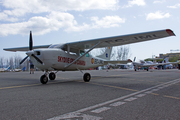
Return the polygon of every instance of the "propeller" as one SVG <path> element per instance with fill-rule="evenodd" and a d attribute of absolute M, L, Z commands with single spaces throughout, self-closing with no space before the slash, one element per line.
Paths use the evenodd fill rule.
<path fill-rule="evenodd" d="M 34 55 L 33 46 L 32 33 L 30 30 L 29 44 L 29 51 L 25 53 L 28 55 L 19 63 L 21 64 L 29 57 L 31 56 L 35 58 L 39 63 L 43 64 L 43 63 L 39 58 Z"/>

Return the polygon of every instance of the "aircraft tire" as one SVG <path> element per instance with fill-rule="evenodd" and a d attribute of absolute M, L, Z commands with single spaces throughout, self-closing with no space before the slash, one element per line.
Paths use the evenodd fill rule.
<path fill-rule="evenodd" d="M 42 75 L 40 79 L 40 81 L 42 84 L 46 84 L 48 81 L 48 77 L 46 75 Z"/>
<path fill-rule="evenodd" d="M 91 75 L 89 73 L 85 73 L 83 77 L 84 81 L 85 82 L 89 82 L 91 78 Z"/>
<path fill-rule="evenodd" d="M 56 74 L 52 72 L 49 74 L 49 79 L 51 80 L 55 80 L 56 76 Z"/>

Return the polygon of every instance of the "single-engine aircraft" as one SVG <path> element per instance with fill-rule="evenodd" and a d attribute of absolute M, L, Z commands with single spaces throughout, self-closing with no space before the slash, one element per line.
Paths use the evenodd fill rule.
<path fill-rule="evenodd" d="M 56 77 L 56 73 L 59 71 L 71 71 L 78 70 L 82 72 L 81 70 L 83 70 L 100 66 L 105 65 L 109 63 L 111 63 L 110 58 L 111 50 L 113 46 L 125 45 L 126 44 L 141 42 L 172 36 L 176 36 L 175 35 L 172 30 L 168 29 L 164 29 L 166 30 L 162 30 L 147 32 L 133 34 L 116 36 L 103 38 L 94 39 L 90 40 L 86 40 L 75 42 L 71 42 L 63 44 L 44 45 L 40 46 L 34 46 L 33 48 L 32 32 L 30 30 L 29 47 L 9 48 L 4 49 L 4 50 L 9 51 L 28 51 L 26 52 L 27 56 L 19 63 L 22 64 L 29 56 L 34 65 L 43 71 L 45 71 L 45 74 L 40 77 L 40 82 L 45 85 L 48 81 L 48 73 L 49 75 L 49 79 L 53 81 Z M 101 48 L 103 47 L 107 47 L 104 53 L 104 54 L 95 57 L 90 55 L 89 52 L 95 48 Z M 84 73 L 83 78 L 85 82 L 89 82 L 92 76 L 88 73 Z M 50 72 L 49 74 L 49 71 L 57 71 L 55 72 Z M 84 50 L 86 49 L 87 51 Z"/>

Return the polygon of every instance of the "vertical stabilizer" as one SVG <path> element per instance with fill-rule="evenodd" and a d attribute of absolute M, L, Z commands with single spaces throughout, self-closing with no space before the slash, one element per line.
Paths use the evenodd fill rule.
<path fill-rule="evenodd" d="M 110 60 L 111 53 L 112 51 L 112 47 L 107 47 L 106 46 L 105 51 L 102 55 L 97 56 L 95 56 L 106 60 Z"/>
<path fill-rule="evenodd" d="M 164 59 L 162 63 L 168 63 L 169 62 L 169 58 L 168 57 Z"/>

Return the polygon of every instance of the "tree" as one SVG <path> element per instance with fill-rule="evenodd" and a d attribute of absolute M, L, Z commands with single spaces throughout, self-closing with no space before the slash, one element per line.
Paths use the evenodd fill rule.
<path fill-rule="evenodd" d="M 116 51 L 117 49 L 116 54 L 116 59 L 119 60 L 126 60 L 130 57 L 129 52 L 130 54 L 129 46 L 121 46 L 117 47 Z"/>
<path fill-rule="evenodd" d="M 4 65 L 4 58 L 2 56 L 0 59 L 0 67 L 2 68 Z"/>

